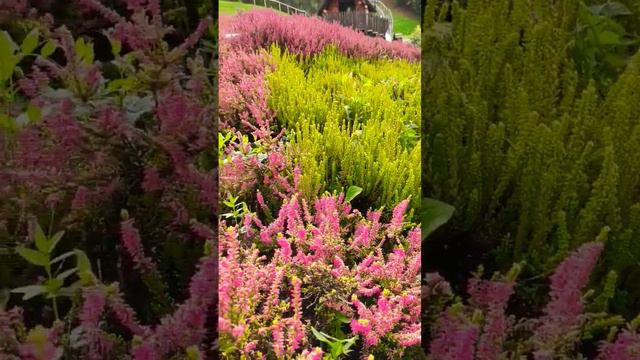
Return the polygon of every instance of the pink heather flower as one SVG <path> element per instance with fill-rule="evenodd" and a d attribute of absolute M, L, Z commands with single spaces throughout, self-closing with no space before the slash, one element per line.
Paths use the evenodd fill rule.
<path fill-rule="evenodd" d="M 126 221 L 121 221 L 121 239 L 127 253 L 130 257 L 138 270 L 145 272 L 157 272 L 154 261 L 144 255 L 144 249 L 138 231 L 133 224 L 135 220 L 131 219 Z"/>
<path fill-rule="evenodd" d="M 261 228 L 259 235 L 247 236 L 251 231 L 239 231 L 254 225 L 252 220 L 226 228 L 223 221 L 220 226 L 224 230 L 219 236 L 220 272 L 219 291 L 220 297 L 218 322 L 220 331 L 231 335 L 235 326 L 242 324 L 256 330 L 250 332 L 246 342 L 257 341 L 255 349 L 264 352 L 272 351 L 278 356 L 288 356 L 300 354 L 307 338 L 306 329 L 303 319 L 301 294 L 305 284 L 298 278 L 291 276 L 290 294 L 287 298 L 290 305 L 286 311 L 276 306 L 282 301 L 283 277 L 288 275 L 288 265 L 282 263 L 282 259 L 290 260 L 295 245 L 296 254 L 293 259 L 296 265 L 312 267 L 318 265 L 332 264 L 332 276 L 352 276 L 357 282 L 357 293 L 377 300 L 374 305 L 366 306 L 355 298 L 351 306 L 330 299 L 322 306 L 341 312 L 353 320 L 351 324 L 354 334 L 361 334 L 366 347 L 374 347 L 384 338 L 394 339 L 410 346 L 419 342 L 420 308 L 420 289 L 419 285 L 420 257 L 419 249 L 398 247 L 389 255 L 378 249 L 368 255 L 353 247 L 336 245 L 343 238 L 343 245 L 351 236 L 347 233 L 355 230 L 350 226 L 363 221 L 361 213 L 344 205 L 340 197 L 325 195 L 314 203 L 315 214 L 311 215 L 305 207 L 305 202 L 292 195 L 284 200 L 276 218 L 269 224 Z M 258 241 L 277 245 L 274 257 L 271 251 L 265 256 L 255 247 L 244 246 Z M 388 227 L 379 223 L 379 212 L 369 212 L 371 226 Z M 392 235 L 397 244 L 406 243 L 405 238 L 400 233 Z M 266 336 L 272 339 L 273 349 L 262 348 Z M 381 284 L 385 284 L 387 291 L 382 295 Z M 274 321 L 273 325 L 265 327 L 264 322 Z M 240 353 L 245 344 L 236 344 Z"/>
<path fill-rule="evenodd" d="M 147 192 L 151 192 L 163 189 L 164 185 L 162 180 L 157 170 L 153 167 L 145 168 L 143 177 L 142 188 Z"/>
<path fill-rule="evenodd" d="M 172 314 L 164 317 L 151 335 L 140 345 L 132 349 L 135 355 L 141 347 L 151 347 L 153 355 L 158 358 L 162 358 L 178 349 L 187 347 L 201 342 L 206 334 L 205 326 L 211 306 L 215 304 L 217 291 L 215 284 L 218 273 L 217 259 L 213 255 L 202 259 L 197 271 L 191 279 L 189 290 L 189 298 Z M 134 356 L 135 360 L 144 359 Z M 145 356 L 149 352 L 142 352 Z"/>
<path fill-rule="evenodd" d="M 285 353 L 284 344 L 284 336 L 282 326 L 282 322 L 272 326 L 273 349 L 277 357 L 283 357 Z"/>
<path fill-rule="evenodd" d="M 357 292 L 359 296 L 360 295 L 367 297 L 372 297 L 376 295 L 381 292 L 380 286 L 376 285 L 374 287 L 370 288 L 364 287 L 360 287 Z"/>
<path fill-rule="evenodd" d="M 245 326 L 243 325 L 238 325 L 234 327 L 232 331 L 232 336 L 236 338 L 238 338 L 243 335 L 243 334 L 245 330 Z"/>
<path fill-rule="evenodd" d="M 348 270 L 343 261 L 338 255 L 335 255 L 333 261 L 333 269 L 331 270 L 331 274 L 336 277 L 338 277 L 344 275 Z"/>
<path fill-rule="evenodd" d="M 267 309 L 278 304 L 280 290 L 280 286 L 282 282 L 285 273 L 283 269 L 277 268 L 273 277 L 274 281 L 271 285 L 270 292 L 267 300 L 265 303 L 265 313 L 267 313 Z"/>
<path fill-rule="evenodd" d="M 246 355 L 251 354 L 255 349 L 257 345 L 257 341 L 252 341 L 248 343 L 247 343 L 244 348 L 243 351 L 245 354 Z"/>
<path fill-rule="evenodd" d="M 281 254 L 283 261 L 288 262 L 291 260 L 292 251 L 290 243 L 283 237 L 279 237 L 277 241 L 278 245 L 280 246 L 281 250 L 280 254 Z"/>
<path fill-rule="evenodd" d="M 600 345 L 599 354 L 596 360 L 636 360 L 640 358 L 640 335 L 634 331 L 627 330 L 623 330 L 617 337 L 614 343 L 605 342 Z"/>
<path fill-rule="evenodd" d="M 419 252 L 421 248 L 421 229 L 419 228 L 415 228 L 410 231 L 407 236 L 407 239 L 409 243 L 409 250 L 413 252 L 413 251 L 417 251 Z"/>
<path fill-rule="evenodd" d="M 393 211 L 391 222 L 389 227 L 391 231 L 397 231 L 401 229 L 403 224 L 404 216 L 409 204 L 409 200 L 404 200 L 397 204 Z"/>
<path fill-rule="evenodd" d="M 314 206 L 316 211 L 315 220 L 316 225 L 323 234 L 334 234 L 340 232 L 340 226 L 339 221 L 340 217 L 339 208 L 339 202 L 337 198 L 330 196 L 326 196 L 316 200 Z"/>
<path fill-rule="evenodd" d="M 119 290 L 117 290 L 110 293 L 108 301 L 108 308 L 118 322 L 122 326 L 135 335 L 142 336 L 147 336 L 149 329 L 146 327 L 140 325 L 136 317 L 135 311 L 124 301 L 122 294 Z"/>
<path fill-rule="evenodd" d="M 408 347 L 421 344 L 421 331 L 422 331 L 420 323 L 414 323 L 406 328 L 395 336 L 398 342 L 401 346 Z"/>
<path fill-rule="evenodd" d="M 80 4 L 85 6 L 90 9 L 97 11 L 100 15 L 113 23 L 125 22 L 126 20 L 114 11 L 105 6 L 97 0 L 78 0 Z"/>
<path fill-rule="evenodd" d="M 371 246 L 371 235 L 370 230 L 371 232 L 370 226 L 365 223 L 360 223 L 356 225 L 356 228 L 353 241 L 351 246 L 356 248 L 360 247 L 365 248 Z"/>
<path fill-rule="evenodd" d="M 194 47 L 197 43 L 202 37 L 213 20 L 210 16 L 206 18 L 201 20 L 200 21 L 195 31 L 185 40 L 183 44 L 180 45 L 178 49 L 185 52 Z"/>
<path fill-rule="evenodd" d="M 294 353 L 298 348 L 305 335 L 304 326 L 301 321 L 302 319 L 302 311 L 301 288 L 302 282 L 299 278 L 295 277 L 291 280 L 293 287 L 291 293 L 293 312 L 293 316 L 291 320 L 291 324 L 288 330 L 289 332 L 289 352 Z"/>
<path fill-rule="evenodd" d="M 599 242 L 591 242 L 581 246 L 575 251 L 558 266 L 551 277 L 550 294 L 551 299 L 544 310 L 544 314 L 539 320 L 539 326 L 536 330 L 532 339 L 536 350 L 535 354 L 536 358 L 544 358 L 553 353 L 556 345 L 560 339 L 580 326 L 580 318 L 584 308 L 582 297 L 582 289 L 585 287 L 603 249 L 603 244 Z"/>
<path fill-rule="evenodd" d="M 294 16 L 280 17 L 276 12 L 266 10 L 246 12 L 236 16 L 230 21 L 220 23 L 220 34 L 235 33 L 240 35 L 232 38 L 221 38 L 221 44 L 227 43 L 234 48 L 254 49 L 267 48 L 272 44 L 286 44 L 286 50 L 296 55 L 309 56 L 320 52 L 330 45 L 336 46 L 340 51 L 348 56 L 373 59 L 380 58 L 402 58 L 412 61 L 420 61 L 420 49 L 412 45 L 396 42 L 387 43 L 384 39 L 367 37 L 355 30 L 337 24 L 329 23 L 315 17 Z M 251 36 L 257 33 L 262 36 Z"/>
<path fill-rule="evenodd" d="M 450 311 L 446 311 L 439 319 L 437 328 L 434 336 L 429 346 L 429 354 L 431 358 L 441 360 L 474 360 L 474 346 L 477 340 L 478 334 L 478 328 L 473 324 L 464 319 L 454 315 Z"/>
<path fill-rule="evenodd" d="M 51 328 L 45 328 L 39 325 L 34 329 L 30 331 L 37 332 L 37 343 L 33 343 L 27 342 L 19 346 L 20 358 L 24 360 L 46 360 L 57 359 L 61 357 L 63 350 L 61 347 L 56 346 L 58 339 L 58 331 L 55 327 Z"/>
<path fill-rule="evenodd" d="M 307 350 L 303 351 L 302 355 L 304 360 L 321 360 L 324 354 L 322 349 L 318 347 L 316 347 L 311 351 Z"/>
<path fill-rule="evenodd" d="M 156 356 L 156 355 L 151 344 L 147 343 L 146 343 L 139 346 L 132 350 L 133 359 L 136 360 L 159 360 L 158 356 Z"/>
<path fill-rule="evenodd" d="M 302 282 L 298 277 L 294 277 L 291 281 L 293 288 L 291 294 L 292 303 L 294 314 L 294 318 L 300 320 L 302 317 L 302 311 L 301 288 Z"/>
<path fill-rule="evenodd" d="M 301 170 L 299 166 L 296 166 L 293 171 L 294 177 L 294 189 L 297 191 L 299 188 L 301 176 Z"/>
<path fill-rule="evenodd" d="M 213 240 L 215 236 L 214 232 L 211 228 L 206 225 L 192 219 L 191 224 L 191 230 L 195 235 L 204 240 Z"/>
<path fill-rule="evenodd" d="M 354 334 L 359 334 L 363 336 L 369 335 L 368 334 L 371 329 L 371 327 L 368 319 L 360 319 L 358 320 L 352 320 L 351 325 L 351 329 Z"/>
<path fill-rule="evenodd" d="M 99 320 L 106 306 L 106 299 L 101 289 L 97 288 L 88 288 L 83 291 L 84 301 L 78 317 L 85 328 L 96 327 Z"/>
<path fill-rule="evenodd" d="M 514 291 L 514 282 L 492 281 L 482 280 L 474 278 L 470 280 L 468 293 L 470 294 L 472 304 L 477 306 L 485 312 L 484 323 L 480 337 L 477 344 L 476 357 L 477 360 L 492 360 L 496 358 L 496 355 L 502 353 L 502 345 L 506 337 L 507 323 L 505 312 L 508 301 Z"/>
<path fill-rule="evenodd" d="M 89 203 L 90 194 L 88 189 L 87 188 L 83 186 L 79 186 L 72 201 L 71 208 L 74 210 L 79 210 L 83 209 L 87 207 Z"/>

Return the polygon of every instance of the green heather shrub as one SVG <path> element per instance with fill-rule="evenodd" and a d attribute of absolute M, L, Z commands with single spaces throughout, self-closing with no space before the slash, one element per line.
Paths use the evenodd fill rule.
<path fill-rule="evenodd" d="M 619 274 L 617 303 L 630 311 L 640 308 L 640 295 L 638 261 L 640 253 L 640 107 L 640 55 L 632 42 L 619 43 L 622 48 L 599 47 L 588 52 L 576 51 L 584 36 L 580 26 L 585 23 L 585 5 L 575 0 L 548 1 L 470 0 L 464 5 L 427 1 L 423 42 L 425 166 L 422 173 L 425 195 L 452 204 L 456 209 L 453 219 L 435 237 L 446 235 L 452 241 L 468 241 L 488 249 L 495 249 L 495 267 L 506 269 L 514 262 L 525 259 L 534 273 L 551 269 L 568 251 L 595 238 L 608 237 L 601 276 L 613 269 Z M 608 53 L 622 58 L 624 66 L 593 67 L 586 71 L 584 56 L 607 57 Z M 610 31 L 595 29 L 598 39 L 614 38 Z M 625 25 L 624 14 L 612 16 Z M 624 33 L 634 33 L 638 30 L 628 29 Z"/>
<path fill-rule="evenodd" d="M 279 125 L 292 131 L 288 135 L 295 143 L 295 158 L 301 169 L 300 189 L 310 200 L 325 191 L 339 190 L 354 186 L 364 188 L 358 199 L 364 203 L 390 208 L 401 200 L 412 197 L 412 208 L 418 207 L 420 192 L 420 97 L 420 72 L 419 65 L 400 60 L 371 61 L 348 58 L 331 49 L 317 56 L 303 60 L 273 47 L 271 53 L 276 70 L 266 76 L 270 89 L 269 106 L 275 113 Z"/>

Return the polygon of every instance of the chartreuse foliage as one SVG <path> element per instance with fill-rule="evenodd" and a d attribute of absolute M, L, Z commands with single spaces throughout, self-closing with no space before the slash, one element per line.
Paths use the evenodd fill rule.
<path fill-rule="evenodd" d="M 307 198 L 314 198 L 323 191 L 344 190 L 353 185 L 361 187 L 362 191 L 357 200 L 376 207 L 383 206 L 390 208 L 402 200 L 412 197 L 412 208 L 418 207 L 420 190 L 420 142 L 420 66 L 401 60 L 356 60 L 340 54 L 334 49 L 325 50 L 322 54 L 304 60 L 273 47 L 270 52 L 276 69 L 266 77 L 270 90 L 269 106 L 274 110 L 280 126 L 289 130 L 290 139 L 295 142 L 295 158 L 301 169 L 300 189 Z"/>
<path fill-rule="evenodd" d="M 548 1 L 470 0 L 465 4 L 435 1 L 426 2 L 423 57 L 426 160 L 423 179 L 426 195 L 451 204 L 456 208 L 447 236 L 469 237 L 489 248 L 497 248 L 498 265 L 504 268 L 524 258 L 536 271 L 551 268 L 567 251 L 608 232 L 608 242 L 604 257 L 609 269 L 617 271 L 622 290 L 634 292 L 627 299 L 637 301 L 640 297 L 637 266 L 640 253 L 640 160 L 640 54 L 632 55 L 636 48 L 631 41 L 625 42 L 599 19 L 586 36 L 581 26 L 587 21 L 585 11 L 592 17 L 604 16 L 576 0 Z M 610 53 L 623 58 L 625 66 L 615 67 L 597 61 L 608 69 L 596 67 L 585 56 L 606 57 Z M 615 48 L 592 43 L 594 37 L 619 42 Z M 625 12 L 611 16 L 616 19 L 624 17 Z"/>

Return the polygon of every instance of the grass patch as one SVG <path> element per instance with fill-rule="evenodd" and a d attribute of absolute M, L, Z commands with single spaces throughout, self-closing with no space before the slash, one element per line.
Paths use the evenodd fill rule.
<path fill-rule="evenodd" d="M 407 17 L 397 13 L 393 12 L 394 32 L 396 33 L 400 33 L 404 35 L 410 35 L 418 25 L 418 21 L 414 19 Z"/>
<path fill-rule="evenodd" d="M 237 13 L 240 11 L 246 11 L 251 10 L 256 8 L 260 8 L 264 9 L 264 7 L 259 6 L 255 6 L 251 4 L 247 4 L 237 1 L 219 1 L 219 12 L 223 14 L 230 14 L 232 15 Z"/>

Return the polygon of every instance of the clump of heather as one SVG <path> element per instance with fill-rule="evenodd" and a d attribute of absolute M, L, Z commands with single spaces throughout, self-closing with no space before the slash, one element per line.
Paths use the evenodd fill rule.
<path fill-rule="evenodd" d="M 228 133 L 228 139 L 223 139 L 218 143 L 222 146 L 219 175 L 220 194 L 224 197 L 231 195 L 239 196 L 249 205 L 268 217 L 278 210 L 283 201 L 296 192 L 299 186 L 300 170 L 292 160 L 290 144 L 281 140 L 283 133 L 275 135 L 266 128 L 260 137 L 253 137 L 254 141 L 240 132 Z"/>
<path fill-rule="evenodd" d="M 243 355 L 251 358 L 263 355 L 269 357 L 298 356 L 305 359 L 322 352 L 311 349 L 318 344 L 311 333 L 311 327 L 330 333 L 338 318 L 340 331 L 349 336 L 357 336 L 364 357 L 369 354 L 386 357 L 398 350 L 420 344 L 420 229 L 403 221 L 406 205 L 404 201 L 396 207 L 392 219 L 387 222 L 381 220 L 381 211 L 370 211 L 365 215 L 352 208 L 342 195 L 323 195 L 311 206 L 294 194 L 283 203 L 276 218 L 271 223 L 263 223 L 253 213 L 247 214 L 244 222 L 232 226 L 222 221 L 219 239 L 220 273 L 219 288 L 219 323 L 221 352 L 227 358 L 237 358 Z"/>
<path fill-rule="evenodd" d="M 263 131 L 270 128 L 273 115 L 267 104 L 268 90 L 264 77 L 271 67 L 267 54 L 263 53 L 233 48 L 224 40 L 219 49 L 220 64 L 219 81 L 219 114 L 221 127 L 230 130 L 234 129 L 247 131 L 259 137 L 264 136 Z"/>
<path fill-rule="evenodd" d="M 550 299 L 539 318 L 517 318 L 507 313 L 508 303 L 515 290 L 515 279 L 520 269 L 518 264 L 505 276 L 498 275 L 488 281 L 477 277 L 470 279 L 468 286 L 469 300 L 465 303 L 458 300 L 440 311 L 436 320 L 425 323 L 431 335 L 429 341 L 422 344 L 428 351 L 428 359 L 479 359 L 494 360 L 528 356 L 538 360 L 564 358 L 575 358 L 580 356 L 579 345 L 583 339 L 592 339 L 594 333 L 610 331 L 610 339 L 601 342 L 597 359 L 636 359 L 640 353 L 640 339 L 637 334 L 637 320 L 632 321 L 625 330 L 618 332 L 616 326 L 624 322 L 621 318 L 600 313 L 587 312 L 583 291 L 603 249 L 602 242 L 591 242 L 583 245 L 571 254 L 558 266 L 550 277 Z M 431 273 L 427 278 L 422 297 L 429 303 L 443 299 L 450 302 L 452 295 L 447 283 L 437 275 Z M 434 314 L 428 314 L 426 318 L 431 319 Z M 427 305 L 425 309 L 435 309 Z"/>
<path fill-rule="evenodd" d="M 221 22 L 221 37 L 235 48 L 254 50 L 262 48 L 269 48 L 273 43 L 295 55 L 310 56 L 321 52 L 330 45 L 334 45 L 343 53 L 349 56 L 360 58 L 378 59 L 383 58 L 399 58 L 414 61 L 420 61 L 420 49 L 412 45 L 400 42 L 388 42 L 380 38 L 373 38 L 364 36 L 358 31 L 333 23 L 329 23 L 315 17 L 293 16 L 282 16 L 273 11 L 267 10 L 255 10 L 242 13 L 234 17 L 232 21 Z"/>
<path fill-rule="evenodd" d="M 192 34 L 180 38 L 163 20 L 165 10 L 157 0 L 123 2 L 125 12 L 119 13 L 96 0 L 79 0 L 69 5 L 91 18 L 98 17 L 104 25 L 102 37 L 88 37 L 74 23 L 35 21 L 42 14 L 26 0 L 14 5 L 36 39 L 33 46 L 27 46 L 28 37 L 15 31 L 0 34 L 25 52 L 10 77 L 8 96 L 0 98 L 0 141 L 2 166 L 0 170 L 0 249 L 9 244 L 10 254 L 0 253 L 0 285 L 13 288 L 29 285 L 36 289 L 52 285 L 34 275 L 44 270 L 14 253 L 21 247 L 42 250 L 42 241 L 33 224 L 38 222 L 50 238 L 55 230 L 63 230 L 48 261 L 69 264 L 76 248 L 89 255 L 77 282 L 70 284 L 75 272 L 54 273 L 61 282 L 53 316 L 41 293 L 31 299 L 11 294 L 6 308 L 0 311 L 0 358 L 43 359 L 71 358 L 106 359 L 118 358 L 149 359 L 179 358 L 195 352 L 211 355 L 214 345 L 217 264 L 214 249 L 218 194 L 216 174 L 215 99 L 210 55 L 206 55 L 200 39 L 212 35 L 212 19 L 206 16 L 195 26 Z M 0 6 L 1 19 L 7 6 Z"/>

